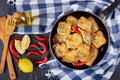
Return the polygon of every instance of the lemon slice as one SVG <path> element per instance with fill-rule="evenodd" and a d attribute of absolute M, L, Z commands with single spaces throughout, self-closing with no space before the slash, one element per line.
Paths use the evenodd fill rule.
<path fill-rule="evenodd" d="M 33 71 L 33 63 L 27 58 L 21 58 L 23 59 L 19 59 L 19 61 L 18 66 L 21 71 L 25 73 L 28 73 Z"/>
<path fill-rule="evenodd" d="M 27 49 L 29 47 L 30 43 L 30 37 L 28 35 L 24 35 L 21 42 L 21 49 Z"/>
<path fill-rule="evenodd" d="M 21 41 L 19 40 L 15 40 L 15 41 L 14 45 L 16 50 L 21 54 L 22 54 L 26 51 L 23 49 L 21 49 Z"/>

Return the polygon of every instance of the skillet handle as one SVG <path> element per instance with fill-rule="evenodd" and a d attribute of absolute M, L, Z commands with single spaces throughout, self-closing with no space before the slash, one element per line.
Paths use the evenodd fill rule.
<path fill-rule="evenodd" d="M 115 0 L 115 2 L 114 2 L 108 7 L 99 14 L 99 16 L 102 20 L 106 19 L 113 10 L 119 5 L 120 1 L 120 0 Z"/>

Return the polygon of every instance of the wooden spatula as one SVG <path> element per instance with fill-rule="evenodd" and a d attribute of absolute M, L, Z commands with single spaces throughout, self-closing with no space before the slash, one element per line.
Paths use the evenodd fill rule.
<path fill-rule="evenodd" d="M 4 45 L 5 43 L 5 25 L 6 17 L 2 17 L 1 19 L 0 17 L 0 38 Z M 3 60 L 1 60 L 2 66 L 3 64 Z M 3 73 L 3 69 L 1 72 L 0 70 L 0 73 Z M 3 53 L 2 51 L 1 55 Z M 1 66 L 0 68 L 1 70 Z"/>
<path fill-rule="evenodd" d="M 6 21 L 5 26 L 3 26 L 1 30 L 2 30 L 3 33 L 2 34 L 0 37 L 0 38 L 3 42 L 4 43 L 4 47 L 2 55 L 2 57 L 0 65 L 0 73 L 3 73 L 4 71 L 5 63 L 7 59 L 8 43 L 9 39 L 15 28 L 15 23 L 12 16 L 8 16 Z M 5 34 L 4 36 L 2 35 Z M 2 40 L 2 38 L 3 38 L 3 39 Z"/>

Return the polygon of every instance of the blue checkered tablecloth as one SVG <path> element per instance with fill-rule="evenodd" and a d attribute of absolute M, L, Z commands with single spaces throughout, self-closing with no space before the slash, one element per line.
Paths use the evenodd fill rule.
<path fill-rule="evenodd" d="M 115 8 L 115 9 L 104 22 L 107 27 L 110 34 L 110 43 L 107 51 L 105 55 L 102 60 L 98 64 L 91 68 L 83 70 L 75 70 L 69 69 L 60 64 L 56 59 L 49 60 L 46 64 L 42 65 L 38 65 L 48 78 L 52 80 L 108 80 L 111 76 L 114 71 L 116 66 L 120 60 L 120 36 L 119 38 L 120 32 L 120 6 L 119 6 Z M 71 10 L 75 10 L 73 11 L 79 10 L 83 10 L 88 11 L 92 13 L 97 14 L 104 9 L 110 5 L 114 0 L 16 0 L 16 2 L 14 3 L 16 7 L 16 11 L 23 12 L 28 12 L 35 16 L 36 16 L 35 24 L 33 26 L 29 27 L 17 27 L 15 31 L 15 33 L 30 33 L 34 32 L 35 33 L 42 34 L 50 32 L 53 26 L 55 20 L 62 14 Z"/>

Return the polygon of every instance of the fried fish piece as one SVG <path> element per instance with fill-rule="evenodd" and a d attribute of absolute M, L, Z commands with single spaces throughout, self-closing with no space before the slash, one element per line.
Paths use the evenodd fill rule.
<path fill-rule="evenodd" d="M 86 44 L 84 44 L 80 45 L 80 47 L 78 49 L 78 54 L 76 58 L 78 60 L 82 62 L 86 61 L 87 62 L 86 65 L 91 66 L 92 66 L 92 65 L 97 57 L 98 54 L 98 50 L 94 45 L 90 45 L 90 46 Z"/>
<path fill-rule="evenodd" d="M 78 27 L 90 33 L 92 28 L 92 21 L 83 16 L 81 16 L 79 20 L 78 18 L 77 25 Z"/>
<path fill-rule="evenodd" d="M 66 20 L 66 22 L 71 23 L 73 24 L 71 25 L 76 25 L 77 21 L 77 20 L 78 19 L 73 16 L 68 16 Z"/>
<path fill-rule="evenodd" d="M 77 62 L 77 58 L 76 58 L 78 51 L 76 50 L 70 50 L 63 55 L 62 56 L 62 61 L 66 62 L 71 63 Z"/>
<path fill-rule="evenodd" d="M 69 35 L 71 30 L 71 23 L 63 22 L 59 22 L 57 29 L 57 33 L 60 34 L 65 35 Z"/>
<path fill-rule="evenodd" d="M 62 57 L 63 54 L 64 56 L 64 52 L 65 54 L 68 50 L 65 43 L 61 43 L 63 44 L 54 44 L 53 47 L 55 53 L 58 58 Z"/>
<path fill-rule="evenodd" d="M 55 33 L 53 40 L 54 45 L 56 43 L 64 43 L 67 36 L 66 35 L 56 34 Z"/>
<path fill-rule="evenodd" d="M 87 63 L 86 64 L 86 65 L 91 66 L 92 66 L 92 65 L 97 57 L 98 53 L 98 49 L 93 45 L 91 45 L 90 52 L 86 58 Z"/>
<path fill-rule="evenodd" d="M 89 55 L 90 47 L 90 46 L 84 43 L 80 45 L 79 44 L 78 51 L 78 55 L 76 56 L 77 60 L 82 61 L 80 62 L 86 61 L 87 56 Z"/>
<path fill-rule="evenodd" d="M 91 33 L 89 33 L 79 28 L 77 29 L 81 32 L 83 39 L 83 40 L 86 44 L 90 45 L 92 41 L 91 42 L 92 38 L 92 37 Z"/>
<path fill-rule="evenodd" d="M 88 19 L 92 21 L 92 33 L 97 32 L 99 29 L 99 27 L 97 23 L 94 18 L 90 16 Z"/>
<path fill-rule="evenodd" d="M 92 43 L 95 47 L 99 48 L 107 42 L 106 37 L 105 39 L 104 35 L 100 29 L 99 31 L 98 31 L 92 35 Z"/>
<path fill-rule="evenodd" d="M 82 35 L 78 33 L 74 33 L 70 35 L 66 38 L 66 42 L 67 48 L 74 49 L 78 47 L 78 45 L 82 44 L 83 42 Z"/>

